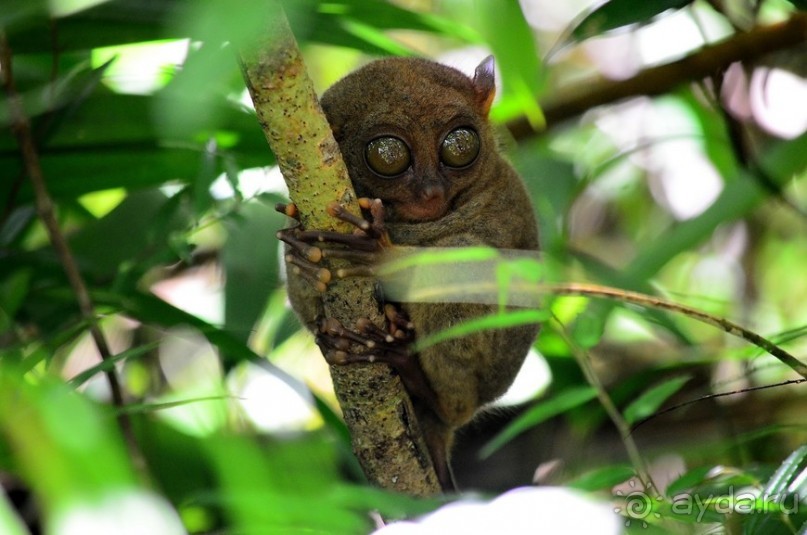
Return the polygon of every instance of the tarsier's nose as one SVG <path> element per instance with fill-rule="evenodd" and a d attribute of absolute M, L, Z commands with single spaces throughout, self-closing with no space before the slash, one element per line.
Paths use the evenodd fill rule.
<path fill-rule="evenodd" d="M 445 189 L 442 185 L 438 184 L 429 184 L 422 189 L 420 197 L 426 203 L 432 203 L 441 201 L 445 196 Z"/>

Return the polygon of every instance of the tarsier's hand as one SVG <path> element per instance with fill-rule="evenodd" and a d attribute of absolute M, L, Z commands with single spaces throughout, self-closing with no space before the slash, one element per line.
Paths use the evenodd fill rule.
<path fill-rule="evenodd" d="M 299 223 L 298 212 L 295 204 L 277 205 L 277 210 L 298 221 L 297 225 L 278 232 L 278 238 L 288 244 L 286 261 L 292 270 L 309 282 L 320 292 L 324 292 L 334 277 L 341 278 L 352 276 L 372 276 L 374 267 L 382 251 L 392 246 L 384 224 L 384 208 L 380 199 L 359 198 L 361 208 L 370 212 L 371 221 L 351 214 L 336 202 L 332 203 L 326 208 L 330 215 L 356 227 L 351 234 L 333 232 L 304 230 Z M 317 317 L 316 341 L 330 365 L 344 365 L 354 363 L 381 362 L 389 365 L 398 372 L 409 393 L 422 399 L 430 405 L 436 403 L 436 397 L 420 366 L 418 357 L 409 347 L 415 336 L 414 325 L 400 308 L 392 304 L 384 304 L 385 328 L 380 328 L 367 318 L 359 318 L 355 324 L 355 330 L 346 329 L 336 318 Z M 352 265 L 334 270 L 322 266 L 322 259 L 345 259 Z M 352 351 L 355 345 L 364 346 L 364 351 Z"/>
<path fill-rule="evenodd" d="M 351 234 L 303 229 L 299 223 L 298 210 L 294 204 L 278 204 L 275 209 L 298 221 L 297 225 L 278 231 L 277 237 L 289 245 L 285 259 L 293 271 L 307 280 L 320 292 L 325 292 L 328 284 L 334 277 L 341 278 L 352 276 L 373 276 L 373 266 L 378 259 L 379 252 L 390 246 L 390 241 L 384 225 L 384 208 L 380 199 L 359 198 L 358 203 L 362 209 L 369 211 L 371 220 L 353 215 L 336 202 L 330 203 L 327 208 L 329 215 L 354 226 L 355 230 Z M 343 259 L 353 265 L 333 270 L 320 264 L 323 259 Z"/>

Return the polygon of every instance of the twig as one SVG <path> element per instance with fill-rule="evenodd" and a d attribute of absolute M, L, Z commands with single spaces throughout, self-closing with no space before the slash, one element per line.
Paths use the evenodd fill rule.
<path fill-rule="evenodd" d="M 807 366 L 785 350 L 762 336 L 726 319 L 717 317 L 697 309 L 645 294 L 592 284 L 580 283 L 564 283 L 562 284 L 541 284 L 539 287 L 542 292 L 558 295 L 573 295 L 608 298 L 635 304 L 647 307 L 677 312 L 702 322 L 716 327 L 728 333 L 741 338 L 763 349 L 791 368 L 803 378 L 807 378 Z"/>
<path fill-rule="evenodd" d="M 737 390 L 710 394 L 676 404 L 665 409 L 658 411 L 651 415 L 637 422 L 633 427 L 632 431 L 636 431 L 638 427 L 660 416 L 683 408 L 697 403 L 713 399 L 739 394 L 764 390 L 797 384 L 804 384 L 807 380 L 802 378 L 789 380 L 773 384 L 762 385 L 753 387 L 744 388 Z"/>
<path fill-rule="evenodd" d="M 21 98 L 16 89 L 12 67 L 12 54 L 5 33 L 0 29 L 0 77 L 8 98 L 8 105 L 11 118 L 11 126 L 18 143 L 26 172 L 33 186 L 37 211 L 45 226 L 50 242 L 61 262 L 78 304 L 81 315 L 87 323 L 90 334 L 102 359 L 107 361 L 113 358 L 105 337 L 98 324 L 93 303 L 73 255 L 56 219 L 53 202 L 47 190 L 28 118 L 25 114 Z M 110 367 L 105 373 L 110 389 L 113 403 L 118 409 L 118 421 L 127 443 L 133 461 L 140 469 L 143 465 L 143 458 L 133 434 L 130 420 L 123 410 L 125 404 L 121 387 L 114 369 Z"/>
<path fill-rule="evenodd" d="M 705 47 L 677 61 L 646 69 L 633 77 L 622 81 L 597 80 L 557 93 L 562 96 L 542 103 L 547 129 L 595 107 L 642 95 L 654 96 L 667 93 L 683 83 L 702 79 L 722 70 L 735 62 L 752 60 L 774 51 L 792 47 L 807 41 L 807 13 L 796 13 L 788 20 L 778 24 L 755 28 L 747 32 L 737 34 L 719 43 Z M 522 139 L 541 133 L 532 127 L 526 117 L 521 117 L 508 123 L 507 127 L 516 139 Z"/>
<path fill-rule="evenodd" d="M 649 491 L 660 492 L 654 484 L 645 460 L 641 455 L 631 433 L 631 428 L 614 403 L 592 366 L 589 353 L 575 342 L 559 319 L 553 315 L 553 319 L 559 326 L 558 332 L 564 340 L 571 351 L 589 384 L 595 389 L 599 401 L 618 431 L 631 463 L 644 488 Z"/>

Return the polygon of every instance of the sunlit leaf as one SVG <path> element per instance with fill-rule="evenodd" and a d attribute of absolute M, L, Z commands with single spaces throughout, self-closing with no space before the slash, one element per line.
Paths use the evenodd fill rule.
<path fill-rule="evenodd" d="M 329 445 L 325 442 L 307 440 L 275 441 L 260 447 L 240 437 L 216 437 L 206 441 L 205 445 L 212 460 L 223 491 L 217 498 L 225 508 L 237 530 L 248 533 L 257 531 L 274 532 L 301 529 L 337 532 L 358 532 L 367 528 L 367 518 L 360 512 L 342 507 L 327 497 L 336 482 L 335 464 L 330 461 Z M 318 506 L 311 508 L 313 502 Z"/>
<path fill-rule="evenodd" d="M 501 102 L 493 111 L 492 117 L 498 121 L 506 121 L 516 114 L 525 115 L 533 126 L 537 128 L 544 124 L 543 114 L 537 102 L 537 98 L 543 87 L 543 72 L 533 32 L 525 18 L 520 3 L 516 0 L 480 0 L 471 6 L 465 3 L 456 7 L 471 14 L 476 27 L 485 38 L 496 59 L 496 65 L 502 76 L 501 85 L 503 92 Z"/>
<path fill-rule="evenodd" d="M 6 535 L 29 535 L 30 532 L 25 528 L 23 523 L 12 507 L 4 492 L 4 494 L 0 494 L 0 531 Z"/>
<path fill-rule="evenodd" d="M 33 384 L 23 378 L 20 372 L 0 361 L 0 428 L 10 441 L 12 452 L 25 478 L 36 490 L 45 507 L 52 511 L 65 506 L 70 501 L 87 499 L 116 489 L 134 486 L 136 481 L 131 464 L 115 425 L 115 420 L 62 383 L 46 380 Z"/>

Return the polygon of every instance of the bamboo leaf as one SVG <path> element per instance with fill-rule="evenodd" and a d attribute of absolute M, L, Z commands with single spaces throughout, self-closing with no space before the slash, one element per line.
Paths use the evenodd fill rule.
<path fill-rule="evenodd" d="M 628 424 L 633 424 L 652 416 L 666 400 L 682 388 L 691 378 L 691 376 L 683 376 L 670 379 L 652 387 L 647 390 L 629 405 L 623 412 L 624 417 Z"/>
<path fill-rule="evenodd" d="M 620 28 L 633 25 L 647 23 L 657 16 L 669 10 L 678 10 L 691 4 L 693 0 L 656 0 L 652 1 L 640 0 L 610 0 L 600 5 L 587 14 L 571 31 L 571 40 L 580 41 Z"/>
<path fill-rule="evenodd" d="M 525 431 L 546 420 L 580 406 L 595 398 L 597 394 L 593 388 L 586 386 L 569 388 L 543 401 L 537 403 L 511 423 L 506 428 L 487 443 L 480 451 L 480 457 L 484 459 L 490 456 L 511 440 Z"/>

